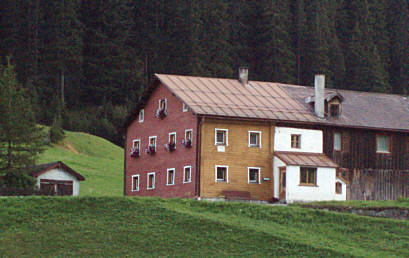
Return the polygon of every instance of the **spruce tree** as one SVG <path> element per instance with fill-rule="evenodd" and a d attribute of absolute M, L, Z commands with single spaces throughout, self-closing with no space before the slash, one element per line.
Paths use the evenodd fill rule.
<path fill-rule="evenodd" d="M 27 98 L 23 89 L 17 80 L 17 76 L 14 70 L 14 68 L 9 59 L 6 67 L 1 67 L 0 78 L 0 171 L 0 176 L 5 176 L 5 183 L 10 186 L 19 187 L 31 187 L 34 182 L 26 172 L 24 168 L 33 165 L 38 154 L 43 150 L 44 142 L 44 135 L 41 128 L 37 127 L 31 107 L 30 99 Z"/>

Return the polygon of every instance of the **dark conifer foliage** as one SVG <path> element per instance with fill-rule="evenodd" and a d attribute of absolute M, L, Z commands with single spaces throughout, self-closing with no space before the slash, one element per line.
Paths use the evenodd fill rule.
<path fill-rule="evenodd" d="M 41 121 L 51 124 L 56 113 L 51 100 L 58 96 L 63 109 L 92 110 L 97 106 L 104 108 L 108 105 L 132 107 L 155 73 L 165 73 L 236 78 L 238 66 L 247 65 L 250 70 L 250 79 L 312 85 L 314 73 L 325 73 L 328 87 L 402 94 L 409 94 L 409 12 L 407 0 L 262 0 L 258 1 L 232 0 L 204 1 L 180 0 L 65 0 L 56 1 L 42 0 L 2 0 L 0 6 L 0 58 L 11 54 L 20 81 L 32 96 L 37 96 L 39 105 L 37 116 Z"/>

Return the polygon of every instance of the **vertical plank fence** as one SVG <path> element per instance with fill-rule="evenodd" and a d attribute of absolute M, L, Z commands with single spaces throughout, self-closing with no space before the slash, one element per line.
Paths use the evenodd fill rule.
<path fill-rule="evenodd" d="M 399 196 L 409 198 L 409 170 L 391 170 L 369 169 L 354 169 L 348 186 L 347 197 L 348 200 L 396 200 Z"/>

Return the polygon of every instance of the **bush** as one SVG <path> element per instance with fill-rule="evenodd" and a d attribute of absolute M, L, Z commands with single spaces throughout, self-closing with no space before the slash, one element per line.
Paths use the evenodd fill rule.
<path fill-rule="evenodd" d="M 41 195 L 53 195 L 51 193 L 33 188 L 24 188 L 12 187 L 0 186 L 0 196 L 22 196 Z"/>

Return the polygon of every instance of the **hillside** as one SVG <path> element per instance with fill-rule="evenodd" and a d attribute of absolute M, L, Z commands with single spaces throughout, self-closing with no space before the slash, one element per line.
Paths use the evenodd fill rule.
<path fill-rule="evenodd" d="M 130 256 L 134 257 L 147 256 L 207 257 L 212 256 L 242 256 L 265 257 L 269 256 L 346 257 L 356 256 L 371 257 L 409 256 L 409 221 L 374 218 L 294 207 L 277 207 L 239 203 L 210 203 L 191 200 L 126 197 L 78 197 L 23 197 L 0 198 L 0 256 L 12 257 L 29 256 L 79 256 L 117 257 Z"/>
<path fill-rule="evenodd" d="M 123 149 L 102 138 L 85 133 L 73 132 L 65 131 L 66 137 L 61 144 L 50 146 L 40 157 L 37 162 L 39 164 L 52 162 L 60 160 L 84 176 L 86 180 L 80 184 L 80 196 L 119 196 L 123 195 Z"/>

